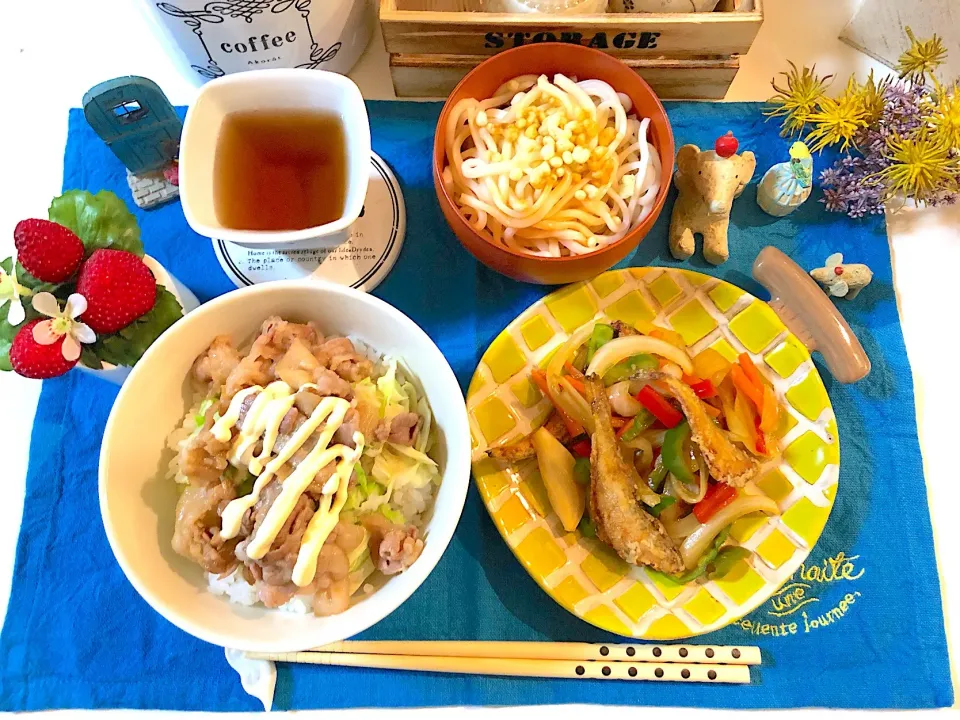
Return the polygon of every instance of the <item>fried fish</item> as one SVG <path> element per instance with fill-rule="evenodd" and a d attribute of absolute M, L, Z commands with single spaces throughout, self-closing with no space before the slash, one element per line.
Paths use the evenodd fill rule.
<path fill-rule="evenodd" d="M 536 456 L 531 434 L 514 443 L 490 448 L 487 452 L 488 456 L 494 459 L 514 463 Z M 542 426 L 563 444 L 567 443 L 572 439 L 561 417 L 557 412 L 553 411 Z"/>
<path fill-rule="evenodd" d="M 628 563 L 648 566 L 663 572 L 673 574 L 683 572 L 684 565 L 677 549 L 660 520 L 647 513 L 638 505 L 635 495 L 636 484 L 641 481 L 635 469 L 623 460 L 611 421 L 611 411 L 603 382 L 594 375 L 585 381 L 586 394 L 597 426 L 592 438 L 590 492 L 588 497 L 590 516 L 596 525 L 598 538 L 609 545 Z"/>
<path fill-rule="evenodd" d="M 646 382 L 657 382 L 660 389 L 664 390 L 679 403 L 691 429 L 691 440 L 700 449 L 712 477 L 719 481 L 735 487 L 742 487 L 755 476 L 759 469 L 759 461 L 735 445 L 707 414 L 701 401 L 687 384 L 665 373 L 656 371 L 641 371 L 634 375 L 634 379 Z"/>

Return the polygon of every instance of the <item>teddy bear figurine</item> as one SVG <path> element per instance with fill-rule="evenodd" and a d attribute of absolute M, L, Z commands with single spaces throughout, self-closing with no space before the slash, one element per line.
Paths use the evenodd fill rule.
<path fill-rule="evenodd" d="M 757 162 L 754 153 L 747 151 L 737 155 L 738 141 L 730 131 L 716 140 L 714 150 L 701 151 L 697 145 L 687 144 L 679 149 L 676 160 L 677 170 L 674 181 L 679 193 L 672 213 L 669 236 L 670 251 L 679 260 L 690 258 L 695 250 L 695 233 L 702 234 L 704 259 L 717 266 L 729 259 L 728 238 L 729 217 L 734 199 L 740 195 L 754 174 Z"/>

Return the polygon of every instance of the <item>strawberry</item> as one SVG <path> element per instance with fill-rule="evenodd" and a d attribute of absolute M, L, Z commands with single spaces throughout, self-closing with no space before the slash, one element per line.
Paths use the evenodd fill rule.
<path fill-rule="evenodd" d="M 79 266 L 84 254 L 84 246 L 76 234 L 68 228 L 48 220 L 34 218 L 20 221 L 14 229 L 14 241 L 19 261 L 28 272 L 41 281 L 51 283 L 60 283 L 71 277 Z"/>
<path fill-rule="evenodd" d="M 722 158 L 728 158 L 736 153 L 739 145 L 738 141 L 733 135 L 732 131 L 728 131 L 726 134 L 718 138 L 715 143 L 715 153 Z"/>
<path fill-rule="evenodd" d="M 76 291 L 85 297 L 89 306 L 80 319 L 98 334 L 113 333 L 127 326 L 151 310 L 156 301 L 156 281 L 152 273 L 139 257 L 127 251 L 108 249 L 98 249 L 81 265 Z"/>
<path fill-rule="evenodd" d="M 35 379 L 45 379 L 63 375 L 77 364 L 78 360 L 69 361 L 64 358 L 62 352 L 62 347 L 65 336 L 61 337 L 58 341 L 50 345 L 42 345 L 36 342 L 33 336 L 33 327 L 44 320 L 36 319 L 21 327 L 12 342 L 9 354 L 9 358 L 14 371 L 24 377 Z"/>

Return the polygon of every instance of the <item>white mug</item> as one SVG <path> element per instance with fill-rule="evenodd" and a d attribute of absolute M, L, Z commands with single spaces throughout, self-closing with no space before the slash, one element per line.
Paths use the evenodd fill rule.
<path fill-rule="evenodd" d="M 236 72 L 269 68 L 290 68 L 319 69 L 346 74 L 354 66 L 370 40 L 375 20 L 371 0 L 141 0 L 140 4 L 168 47 L 168 52 L 178 58 L 185 74 L 198 83 Z"/>
<path fill-rule="evenodd" d="M 277 69 L 238 74 L 218 79 L 205 85 L 187 114 L 181 140 L 179 159 L 179 189 L 182 208 L 188 224 L 198 234 L 248 247 L 292 248 L 321 238 L 333 245 L 346 240 L 350 227 L 360 215 L 367 192 L 371 151 L 370 125 L 363 98 L 357 85 L 345 76 L 324 71 L 316 72 L 294 69 Z M 346 151 L 346 187 L 343 214 L 334 221 L 307 229 L 278 231 L 240 230 L 224 227 L 218 220 L 214 199 L 214 167 L 218 136 L 225 117 L 230 113 L 250 110 L 322 110 L 337 115 L 342 122 Z"/>

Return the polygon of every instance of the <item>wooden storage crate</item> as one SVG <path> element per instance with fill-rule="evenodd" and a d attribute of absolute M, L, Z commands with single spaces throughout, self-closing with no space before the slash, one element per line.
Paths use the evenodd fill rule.
<path fill-rule="evenodd" d="M 739 68 L 739 55 L 748 51 L 763 21 L 762 0 L 722 0 L 716 11 L 708 13 L 674 14 L 611 13 L 599 15 L 567 16 L 478 12 L 479 0 L 380 0 L 380 20 L 395 91 L 398 97 L 443 97 L 449 93 L 460 79 L 487 56 L 515 46 L 534 42 L 561 41 L 599 48 L 619 58 L 635 69 L 663 99 L 722 99 Z"/>

